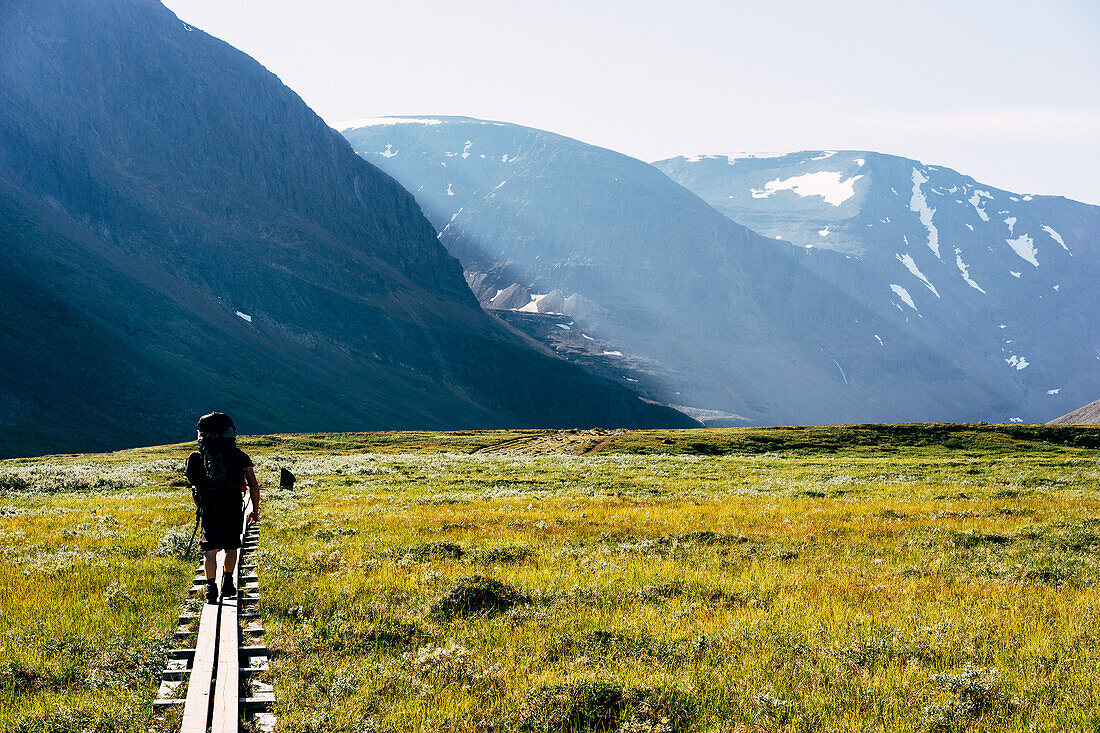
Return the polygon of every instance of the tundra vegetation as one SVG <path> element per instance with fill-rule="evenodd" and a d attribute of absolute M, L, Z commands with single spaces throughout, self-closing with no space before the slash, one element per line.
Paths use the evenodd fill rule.
<path fill-rule="evenodd" d="M 544 431 L 266 436 L 241 440 L 255 460 L 267 499 L 258 556 L 264 622 L 281 731 L 308 731 L 577 731 L 749 733 L 767 731 L 1043 731 L 1100 729 L 1100 488 L 1100 428 L 926 425 L 569 434 Z M 115 453 L 0 461 L 0 552 L 9 568 L 0 581 L 0 731 L 169 731 L 172 719 L 151 720 L 151 703 L 168 646 L 195 563 L 184 555 L 192 514 L 180 469 L 188 444 Z M 299 477 L 292 492 L 272 488 L 283 466 Z"/>

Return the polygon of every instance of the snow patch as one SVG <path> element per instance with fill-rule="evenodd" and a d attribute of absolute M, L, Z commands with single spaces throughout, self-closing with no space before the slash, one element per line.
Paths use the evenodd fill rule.
<path fill-rule="evenodd" d="M 880 345 L 880 346 L 884 346 L 883 342 L 882 340 L 878 334 L 874 334 L 874 338 L 877 340 Z"/>
<path fill-rule="evenodd" d="M 335 123 L 332 127 L 341 132 L 353 129 L 368 127 L 388 125 L 407 124 L 436 125 L 442 124 L 442 120 L 426 118 L 386 117 L 383 116 L 350 120 Z"/>
<path fill-rule="evenodd" d="M 1056 395 L 1060 393 L 1061 388 L 1057 388 L 1055 389 L 1051 389 L 1046 392 L 1049 395 Z"/>
<path fill-rule="evenodd" d="M 766 198 L 780 190 L 790 190 L 801 197 L 820 196 L 825 202 L 834 206 L 839 206 L 854 195 L 854 183 L 864 176 L 859 174 L 844 181 L 842 172 L 822 171 L 800 175 L 783 180 L 778 178 L 769 182 L 761 189 L 751 189 L 752 198 Z"/>
<path fill-rule="evenodd" d="M 603 350 L 602 355 L 618 356 L 622 356 L 623 354 L 621 351 Z"/>
<path fill-rule="evenodd" d="M 837 367 L 841 374 L 843 380 L 846 386 L 849 384 L 843 369 L 837 360 L 833 359 L 834 363 Z"/>
<path fill-rule="evenodd" d="M 989 217 L 983 208 L 981 200 L 983 197 L 993 201 L 992 195 L 987 191 L 978 190 L 976 189 L 968 200 L 979 216 L 984 221 L 989 221 Z"/>
<path fill-rule="evenodd" d="M 558 323 L 560 324 L 555 324 L 557 327 L 563 330 L 567 331 L 571 330 L 571 326 L 566 324 L 562 324 Z"/>
<path fill-rule="evenodd" d="M 939 259 L 940 253 L 938 238 L 938 230 L 932 222 L 932 217 L 936 210 L 929 207 L 926 198 L 921 190 L 921 185 L 929 180 L 918 169 L 914 168 L 912 174 L 913 187 L 911 200 L 909 206 L 910 210 L 918 214 L 919 219 L 928 231 L 928 246 Z"/>
<path fill-rule="evenodd" d="M 1017 370 L 1022 370 L 1029 366 L 1029 362 L 1023 357 L 1014 354 L 1005 360 L 1005 362 Z"/>
<path fill-rule="evenodd" d="M 908 306 L 915 311 L 917 310 L 916 306 L 907 289 L 897 284 L 890 284 L 891 290 Z"/>
<path fill-rule="evenodd" d="M 827 237 L 830 233 L 830 227 L 826 226 L 824 229 L 818 230 L 818 234 L 822 237 Z"/>
<path fill-rule="evenodd" d="M 502 154 L 501 158 L 501 162 L 503 163 L 507 163 L 511 160 L 510 159 L 508 155 L 506 154 Z M 514 158 L 511 159 L 512 160 L 514 160 Z"/>
<path fill-rule="evenodd" d="M 1013 271 L 1010 270 L 1010 275 L 1018 279 L 1021 278 L 1022 273 L 1021 272 Z"/>
<path fill-rule="evenodd" d="M 861 158 L 854 159 L 856 164 L 861 167 L 865 164 L 865 159 Z"/>
<path fill-rule="evenodd" d="M 381 151 L 379 154 L 386 158 L 390 158 L 395 157 L 398 153 L 392 150 L 392 144 L 387 144 L 384 151 Z"/>
<path fill-rule="evenodd" d="M 1011 423 L 1022 423 L 1023 419 L 1019 417 L 1013 417 L 1009 419 Z"/>
<path fill-rule="evenodd" d="M 583 333 L 581 335 L 584 339 L 592 341 L 595 341 L 596 339 Z"/>
<path fill-rule="evenodd" d="M 1036 267 L 1040 267 L 1037 258 L 1037 249 L 1035 248 L 1033 239 L 1028 234 L 1023 234 L 1013 239 L 1006 239 L 1006 242 L 1018 256 L 1027 261 Z"/>
<path fill-rule="evenodd" d="M 1014 226 L 1017 221 L 1017 217 L 1009 217 L 1004 220 L 1006 225 L 1009 226 L 1010 234 L 1014 234 Z"/>
<path fill-rule="evenodd" d="M 247 322 L 252 324 L 253 319 L 251 315 L 242 312 L 238 310 L 235 313 L 238 317 Z"/>
<path fill-rule="evenodd" d="M 1052 286 L 1054 291 L 1060 291 L 1060 284 L 1056 284 Z"/>
<path fill-rule="evenodd" d="M 910 273 L 922 281 L 931 292 L 938 298 L 940 298 L 937 290 L 919 269 L 910 254 L 906 253 L 904 255 L 896 254 L 896 259 L 904 265 Z"/>
<path fill-rule="evenodd" d="M 505 185 L 507 181 L 506 180 L 502 180 L 498 185 L 494 187 L 494 190 L 500 189 L 503 185 Z"/>
<path fill-rule="evenodd" d="M 472 141 L 468 140 L 465 142 L 463 151 L 460 156 L 464 159 L 468 158 L 470 153 L 469 152 L 472 145 Z"/>
<path fill-rule="evenodd" d="M 453 196 L 455 195 L 453 190 L 452 183 L 448 183 L 447 185 L 446 194 L 448 196 Z"/>
<path fill-rule="evenodd" d="M 737 159 L 756 159 L 779 158 L 794 154 L 791 152 L 786 152 L 768 151 L 766 152 L 732 152 L 725 155 L 731 166 Z M 723 157 L 721 156 L 698 156 L 696 157 L 710 158 Z"/>
<path fill-rule="evenodd" d="M 556 311 L 542 310 L 539 308 L 541 301 L 551 295 L 553 293 L 540 293 L 538 294 L 531 294 L 531 300 L 526 304 L 517 310 L 522 312 L 539 313 L 548 313 L 562 315 Z"/>
<path fill-rule="evenodd" d="M 823 151 L 822 155 L 815 157 L 811 158 L 812 161 L 824 160 L 835 155 L 837 151 Z"/>
<path fill-rule="evenodd" d="M 1070 250 L 1063 240 L 1059 233 L 1054 230 L 1050 227 L 1045 225 L 1041 225 L 1041 228 L 1064 249 L 1068 252 Z"/>
<path fill-rule="evenodd" d="M 961 250 L 955 248 L 956 260 L 956 264 L 964 280 L 973 288 L 986 295 L 986 293 L 969 275 L 968 267 L 961 257 Z"/>

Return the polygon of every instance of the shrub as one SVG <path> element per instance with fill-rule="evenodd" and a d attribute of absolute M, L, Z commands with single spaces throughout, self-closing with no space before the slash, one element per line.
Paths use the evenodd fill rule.
<path fill-rule="evenodd" d="M 460 580 L 440 598 L 432 604 L 430 610 L 433 615 L 446 619 L 461 616 L 493 615 L 506 611 L 515 606 L 530 603 L 529 596 L 496 579 L 475 575 Z"/>
<path fill-rule="evenodd" d="M 194 525 L 182 528 L 178 527 L 169 530 L 160 541 L 157 546 L 155 553 L 162 556 L 175 558 L 183 560 L 198 560 L 200 556 L 197 536 L 192 543 L 192 534 L 194 530 Z"/>
<path fill-rule="evenodd" d="M 523 705 L 520 712 L 520 728 L 541 733 L 571 733 L 575 731 L 605 731 L 616 730 L 633 733 L 672 733 L 688 728 L 693 717 L 695 708 L 694 702 L 681 690 L 660 690 L 649 688 L 625 688 L 614 682 L 593 680 L 544 686 L 531 695 Z"/>
<path fill-rule="evenodd" d="M 416 562 L 421 562 L 450 559 L 460 559 L 465 555 L 465 551 L 460 545 L 450 542 L 427 542 L 409 548 L 403 557 L 403 561 Z"/>
<path fill-rule="evenodd" d="M 30 490 L 30 484 L 24 477 L 14 473 L 8 472 L 2 472 L 0 475 L 0 492 L 24 493 Z"/>
<path fill-rule="evenodd" d="M 473 561 L 482 564 L 515 564 L 524 562 L 532 558 L 535 553 L 531 548 L 515 545 L 504 545 L 480 551 L 473 556 Z"/>
<path fill-rule="evenodd" d="M 609 731 L 617 726 L 624 703 L 624 692 L 621 686 L 611 682 L 601 681 L 584 681 L 543 687 L 529 698 L 521 712 L 521 724 L 524 729 L 552 733 L 563 733 L 577 731 Z"/>
<path fill-rule="evenodd" d="M 1011 709 L 1013 704 L 998 688 L 998 674 L 996 669 L 984 669 L 967 666 L 961 673 L 934 675 L 932 682 L 953 698 L 945 703 L 929 705 L 924 710 L 921 727 L 931 733 L 943 733 L 965 727 L 985 716 Z"/>

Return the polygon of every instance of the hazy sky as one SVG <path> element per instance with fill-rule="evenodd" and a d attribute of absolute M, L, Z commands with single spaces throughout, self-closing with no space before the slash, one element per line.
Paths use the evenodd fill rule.
<path fill-rule="evenodd" d="M 613 0 L 391 0 L 165 0 L 181 18 L 249 53 L 282 79 L 328 122 L 385 114 L 464 115 L 513 122 L 550 130 L 650 161 L 679 154 L 854 148 L 898 154 L 954 168 L 987 184 L 1022 193 L 1058 194 L 1100 205 L 1100 0 L 908 0 L 765 0 L 716 2 Z"/>

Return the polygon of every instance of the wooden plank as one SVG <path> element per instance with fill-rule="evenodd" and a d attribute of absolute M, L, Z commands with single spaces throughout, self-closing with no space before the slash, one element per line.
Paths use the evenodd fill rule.
<path fill-rule="evenodd" d="M 193 662 L 191 670 L 183 716 L 180 726 L 180 733 L 207 733 L 211 698 L 211 684 L 213 678 L 220 606 L 207 603 L 202 608 Z M 216 578 L 220 580 L 224 560 L 220 553 Z"/>
<path fill-rule="evenodd" d="M 218 643 L 218 658 L 213 710 L 210 733 L 238 733 L 240 721 L 239 654 L 239 636 L 238 607 L 241 594 L 241 562 L 246 551 L 248 529 L 247 518 L 251 505 L 250 496 L 245 499 L 244 508 L 245 521 L 241 529 L 242 546 L 238 551 L 233 573 L 234 582 L 238 590 L 237 597 L 222 599 Z"/>
<path fill-rule="evenodd" d="M 215 691 L 211 733 L 238 733 L 240 719 L 238 706 L 239 694 L 239 678 L 237 600 L 228 598 L 223 600 L 222 604 L 219 637 L 218 668 Z"/>

